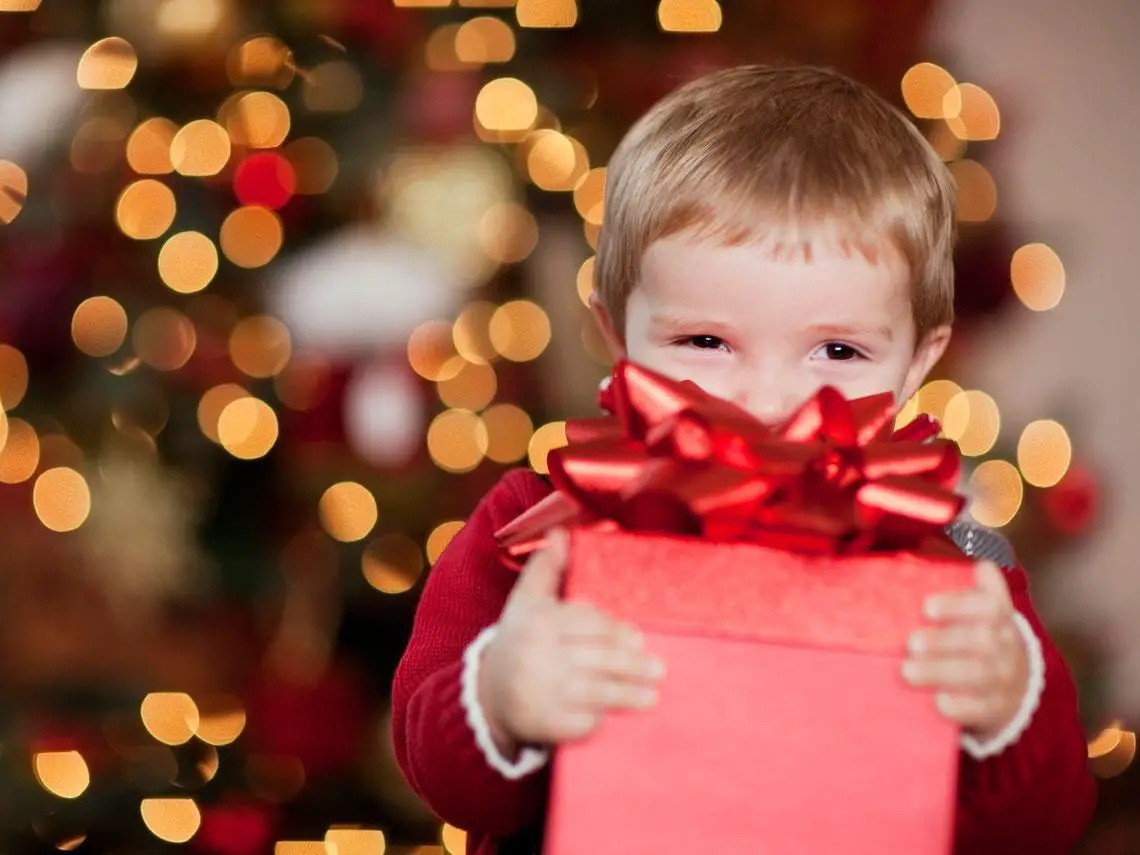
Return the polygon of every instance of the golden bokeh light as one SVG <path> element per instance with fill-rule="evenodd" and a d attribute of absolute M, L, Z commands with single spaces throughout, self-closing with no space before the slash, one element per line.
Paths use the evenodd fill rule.
<path fill-rule="evenodd" d="M 600 225 L 586 221 L 583 224 L 583 231 L 586 242 L 591 249 L 596 252 L 598 247 L 598 241 L 600 234 Z"/>
<path fill-rule="evenodd" d="M 916 414 L 926 414 L 941 421 L 944 417 L 946 406 L 952 398 L 963 391 L 960 386 L 952 381 L 945 379 L 938 379 L 925 384 L 918 392 Z"/>
<path fill-rule="evenodd" d="M 545 424 L 540 427 L 533 433 L 528 446 L 528 456 L 531 467 L 540 474 L 547 474 L 549 470 L 547 460 L 549 453 L 568 444 L 565 422 L 559 421 Z"/>
<path fill-rule="evenodd" d="M 497 308 L 494 304 L 487 301 L 476 301 L 467 305 L 460 313 L 452 329 L 452 337 L 455 350 L 464 361 L 478 365 L 488 363 L 499 357 L 490 340 L 489 332 L 490 322 Z M 449 380 L 453 369 L 449 367 L 442 380 Z"/>
<path fill-rule="evenodd" d="M 364 538 L 373 530 L 378 520 L 378 508 L 376 500 L 372 493 L 363 485 L 353 482 L 342 482 L 330 486 L 324 493 L 319 501 L 318 512 L 322 526 L 329 535 L 336 540 L 346 543 L 356 542 Z"/>
<path fill-rule="evenodd" d="M 129 167 L 140 175 L 162 175 L 172 173 L 174 169 L 171 159 L 171 145 L 178 131 L 178 126 L 166 118 L 157 117 L 146 120 L 138 125 L 127 140 L 126 156 Z"/>
<path fill-rule="evenodd" d="M 504 77 L 489 81 L 478 93 L 475 106 L 475 116 L 481 126 L 490 131 L 510 133 L 526 132 L 532 128 L 537 118 L 538 112 L 537 99 L 533 90 L 522 81 L 512 77 Z"/>
<path fill-rule="evenodd" d="M 288 328 L 278 319 L 268 316 L 252 316 L 237 323 L 232 330 L 229 341 L 229 354 L 234 365 L 247 376 L 262 379 L 274 376 L 282 371 L 288 363 L 292 350 L 292 342 Z"/>
<path fill-rule="evenodd" d="M 429 563 L 434 565 L 455 536 L 461 531 L 466 523 L 456 520 L 442 523 L 435 527 L 428 537 L 426 543 L 426 552 Z"/>
<path fill-rule="evenodd" d="M 362 555 L 362 572 L 369 585 L 378 591 L 388 594 L 399 594 L 410 590 L 416 583 L 424 569 L 424 554 L 417 544 L 403 534 L 385 534 L 372 541 Z"/>
<path fill-rule="evenodd" d="M 1006 460 L 992 459 L 981 463 L 970 476 L 969 485 L 973 500 L 969 510 L 974 519 L 981 525 L 992 528 L 1000 528 L 1010 523 L 1021 507 L 1024 495 L 1024 485 L 1018 469 Z"/>
<path fill-rule="evenodd" d="M 169 843 L 184 843 L 190 840 L 197 832 L 201 824 L 201 814 L 197 805 L 192 798 L 167 797 L 165 798 L 146 798 L 142 800 L 140 807 L 141 816 L 148 830 L 158 838 Z"/>
<path fill-rule="evenodd" d="M 293 82 L 296 72 L 293 54 L 286 44 L 276 37 L 268 35 L 259 35 L 248 39 L 235 46 L 231 51 L 226 62 L 227 77 L 234 87 L 264 87 L 285 89 Z"/>
<path fill-rule="evenodd" d="M 440 835 L 440 839 L 447 855 L 464 855 L 467 851 L 467 833 L 459 828 L 445 823 L 441 828 Z"/>
<path fill-rule="evenodd" d="M 574 189 L 574 205 L 579 214 L 586 222 L 600 227 L 603 220 L 606 167 L 599 167 L 590 170 Z"/>
<path fill-rule="evenodd" d="M 56 467 L 40 474 L 33 487 L 33 505 L 37 516 L 42 524 L 50 530 L 59 533 L 71 532 L 82 526 L 89 516 L 91 508 L 91 495 L 87 482 L 79 472 L 69 467 Z"/>
<path fill-rule="evenodd" d="M 171 692 L 155 692 L 146 695 L 140 705 L 140 718 L 147 732 L 156 740 L 166 745 L 173 746 L 183 745 L 193 737 L 200 724 L 200 713 L 192 698 L 185 693 Z"/>
<path fill-rule="evenodd" d="M 996 103 L 990 94 L 978 85 L 966 83 L 957 87 L 957 96 L 949 92 L 947 98 L 950 105 L 957 104 L 958 110 L 956 114 L 947 113 L 946 123 L 953 134 L 963 141 L 986 141 L 995 139 L 1000 133 L 1000 113 Z"/>
<path fill-rule="evenodd" d="M 9 344 L 0 344 L 0 407 L 9 411 L 17 407 L 22 401 L 27 392 L 29 380 L 28 364 L 22 352 Z"/>
<path fill-rule="evenodd" d="M 1034 311 L 1047 311 L 1057 306 L 1062 298 L 1066 284 L 1066 276 L 1064 266 L 1056 252 L 1043 243 L 1033 243 L 1020 247 L 1013 255 L 1011 261 L 1011 282 L 1016 295 L 1026 307 Z"/>
<path fill-rule="evenodd" d="M 497 389 L 497 379 L 494 369 L 486 363 L 475 364 L 464 361 L 460 371 L 453 377 L 440 381 L 437 387 L 440 400 L 450 408 L 478 411 L 488 406 L 495 396 Z"/>
<path fill-rule="evenodd" d="M 95 42 L 84 53 L 80 60 L 77 71 L 77 83 L 81 89 L 92 90 L 114 90 L 127 88 L 138 68 L 138 56 L 132 45 L 121 37 L 108 37 Z"/>
<path fill-rule="evenodd" d="M 39 439 L 33 427 L 22 419 L 6 417 L 6 440 L 0 447 L 0 483 L 9 484 L 23 483 L 34 475 L 40 461 L 40 446 Z"/>
<path fill-rule="evenodd" d="M 35 753 L 32 759 L 33 771 L 38 782 L 45 790 L 58 797 L 68 799 L 78 798 L 86 791 L 90 783 L 90 771 L 84 758 L 78 751 L 70 750 Z"/>
<path fill-rule="evenodd" d="M 410 366 L 418 375 L 428 380 L 438 382 L 458 374 L 461 364 L 454 361 L 457 354 L 453 337 L 452 325 L 444 321 L 429 321 L 417 327 L 409 336 L 407 346 L 407 355 Z"/>
<path fill-rule="evenodd" d="M 964 156 L 966 149 L 966 142 L 953 133 L 946 121 L 938 120 L 929 127 L 926 134 L 928 141 L 942 160 L 948 163 L 959 159 Z"/>
<path fill-rule="evenodd" d="M 333 855 L 326 842 L 319 841 L 282 840 L 275 843 L 274 850 L 274 855 Z"/>
<path fill-rule="evenodd" d="M 325 837 L 325 846 L 327 850 L 327 855 L 384 855 L 386 847 L 386 841 L 384 833 L 377 829 L 347 828 L 334 828 L 327 830 Z"/>
<path fill-rule="evenodd" d="M 364 98 L 364 84 L 359 71 L 347 61 L 335 60 L 316 66 L 306 75 L 302 92 L 303 103 L 310 111 L 320 113 L 347 113 L 357 108 Z"/>
<path fill-rule="evenodd" d="M 204 177 L 216 175 L 222 171 L 229 161 L 232 151 L 231 139 L 225 128 L 212 120 L 200 119 L 189 123 L 177 131 L 170 144 L 170 161 L 175 171 L 182 175 L 192 177 Z"/>
<path fill-rule="evenodd" d="M 279 428 L 276 412 L 265 402 L 250 395 L 233 401 L 224 407 L 217 423 L 218 442 L 235 458 L 243 460 L 254 460 L 265 456 L 275 446 L 279 433 Z"/>
<path fill-rule="evenodd" d="M 946 438 L 955 441 L 963 455 L 974 457 L 982 455 L 990 451 L 996 443 L 999 436 L 1001 423 L 999 410 L 994 399 L 985 393 L 977 390 L 970 390 L 957 393 L 946 403 L 942 420 L 943 433 Z"/>
<path fill-rule="evenodd" d="M 292 141 L 285 146 L 282 152 L 294 169 L 296 180 L 295 192 L 300 195 L 321 195 L 327 192 L 335 182 L 339 171 L 339 164 L 335 150 L 326 141 L 313 137 L 307 137 Z"/>
<path fill-rule="evenodd" d="M 146 364 L 160 371 L 175 371 L 183 367 L 193 355 L 197 345 L 197 335 L 194 325 L 185 315 L 171 308 L 159 307 L 146 311 L 137 321 L 133 329 L 132 342 L 137 356 Z"/>
<path fill-rule="evenodd" d="M 274 94 L 262 91 L 256 91 L 243 94 L 226 114 L 226 128 L 233 143 L 251 148 L 275 148 L 285 142 L 291 128 L 291 117 L 288 107 L 282 99 Z"/>
<path fill-rule="evenodd" d="M 393 0 L 393 5 L 402 8 L 442 8 L 451 5 L 452 0 Z"/>
<path fill-rule="evenodd" d="M 430 424 L 427 433 L 427 447 L 433 462 L 443 470 L 454 473 L 463 473 L 475 469 L 484 459 L 489 444 L 486 426 L 478 415 L 470 411 L 451 409 L 437 415 Z"/>
<path fill-rule="evenodd" d="M 281 219 L 274 211 L 258 206 L 246 206 L 234 210 L 226 218 L 221 228 L 219 243 L 223 252 L 230 262 L 241 268 L 254 269 L 265 266 L 275 258 L 284 244 L 284 232 Z"/>
<path fill-rule="evenodd" d="M 720 31 L 723 21 L 723 12 L 717 0 L 660 0 L 657 11 L 657 17 L 660 28 L 666 32 L 683 32 L 708 33 Z"/>
<path fill-rule="evenodd" d="M 961 97 L 957 92 L 957 82 L 949 72 L 934 63 L 922 62 L 910 68 L 904 75 L 901 82 L 901 92 L 905 105 L 915 117 L 922 119 L 941 119 L 948 115 L 957 117 L 961 106 L 953 99 Z M 951 113 L 946 113 L 947 105 L 951 108 Z"/>
<path fill-rule="evenodd" d="M 540 356 L 549 344 L 551 337 L 551 324 L 546 312 L 534 302 L 526 300 L 516 300 L 500 306 L 492 316 L 489 326 L 489 334 L 492 345 L 501 356 L 515 362 L 530 361 Z"/>
<path fill-rule="evenodd" d="M 7 225 L 14 221 L 22 210 L 26 201 L 29 188 L 26 172 L 19 166 L 11 161 L 0 160 L 0 224 Z"/>
<path fill-rule="evenodd" d="M 584 179 L 589 169 L 588 155 L 580 142 L 555 130 L 541 129 L 528 136 L 525 147 L 526 153 L 525 167 L 529 178 L 540 189 L 555 192 L 570 192 Z"/>
<path fill-rule="evenodd" d="M 464 63 L 480 65 L 484 64 L 509 62 L 515 54 L 516 42 L 514 32 L 507 23 L 498 18 L 490 16 L 478 16 L 463 23 L 454 35 L 454 48 L 457 59 Z"/>
<path fill-rule="evenodd" d="M 1136 734 L 1132 731 L 1120 729 L 1119 738 L 1111 749 L 1090 760 L 1091 769 L 1096 778 L 1107 779 L 1121 775 L 1130 767 L 1136 757 L 1137 741 Z"/>
<path fill-rule="evenodd" d="M 466 8 L 513 8 L 517 0 L 458 0 L 458 6 Z"/>
<path fill-rule="evenodd" d="M 1018 466 L 1025 481 L 1035 487 L 1046 488 L 1054 486 L 1064 478 L 1072 461 L 1072 443 L 1064 427 L 1054 420 L 1040 420 L 1031 423 L 1024 428 L 1017 445 L 1017 456 Z"/>
<path fill-rule="evenodd" d="M 516 0 L 516 16 L 519 26 L 529 28 L 565 28 L 572 27 L 577 23 L 578 9 L 576 0 Z"/>
<path fill-rule="evenodd" d="M 200 231 L 181 231 L 176 235 L 171 235 L 162 246 L 162 250 L 158 251 L 158 273 L 166 287 L 179 294 L 194 294 L 210 284 L 218 273 L 218 247 Z"/>
<path fill-rule="evenodd" d="M 957 216 L 960 221 L 974 223 L 987 221 L 994 215 L 997 205 L 997 188 L 994 179 L 982 164 L 969 158 L 952 162 L 949 167 L 957 188 Z"/>
<path fill-rule="evenodd" d="M 205 437 L 220 445 L 221 441 L 218 433 L 218 424 L 222 413 L 228 405 L 242 398 L 249 397 L 249 393 L 239 385 L 233 384 L 221 384 L 208 390 L 202 395 L 197 408 L 197 418 L 199 427 Z"/>
<path fill-rule="evenodd" d="M 194 735 L 201 741 L 213 746 L 223 746 L 231 744 L 236 741 L 244 730 L 247 722 L 247 715 L 238 699 L 231 697 L 220 697 L 210 699 L 201 705 L 199 722 Z"/>
<path fill-rule="evenodd" d="M 583 305 L 589 306 L 594 290 L 596 256 L 590 256 L 583 263 L 579 269 L 576 279 L 577 294 Z"/>
<path fill-rule="evenodd" d="M 1120 721 L 1116 720 L 1106 727 L 1087 744 L 1087 755 L 1089 759 L 1094 759 L 1108 754 L 1116 749 L 1122 740 L 1124 731 Z"/>
<path fill-rule="evenodd" d="M 122 346 L 128 331 L 128 317 L 124 308 L 110 296 L 94 296 L 85 300 L 78 306 L 73 314 L 71 326 L 72 339 L 79 351 L 91 357 L 104 357 L 112 355 Z"/>
<path fill-rule="evenodd" d="M 116 206 L 116 221 L 123 234 L 136 240 L 152 240 L 162 236 L 173 224 L 176 213 L 176 200 L 173 192 L 162 182 L 152 179 L 142 179 L 127 186 L 119 196 Z"/>
<path fill-rule="evenodd" d="M 42 0 L 0 0 L 0 13 L 5 12 L 25 13 L 34 11 L 39 8 Z"/>
<path fill-rule="evenodd" d="M 527 456 L 530 440 L 534 430 L 532 421 L 526 412 L 514 404 L 505 403 L 492 406 L 481 414 L 488 433 L 487 457 L 496 463 L 507 464 L 518 462 Z"/>
<path fill-rule="evenodd" d="M 525 207 L 516 203 L 502 203 L 491 206 L 484 214 L 479 224 L 479 238 L 481 246 L 488 257 L 500 264 L 518 263 L 528 257 L 537 246 L 539 231 L 537 220 Z"/>
<path fill-rule="evenodd" d="M 424 48 L 425 62 L 429 70 L 436 72 L 448 72 L 465 70 L 470 68 L 471 64 L 460 59 L 457 50 L 457 38 L 461 24 L 443 24 L 430 34 L 426 40 Z"/>

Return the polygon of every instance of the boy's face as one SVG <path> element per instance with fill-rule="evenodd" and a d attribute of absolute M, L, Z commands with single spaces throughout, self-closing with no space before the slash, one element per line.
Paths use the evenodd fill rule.
<path fill-rule="evenodd" d="M 677 379 L 692 380 L 708 392 L 738 403 L 768 425 L 779 425 L 824 385 L 832 385 L 850 398 L 890 391 L 901 405 L 914 394 L 949 342 L 950 327 L 937 328 L 916 344 L 907 263 L 894 247 L 881 247 L 871 258 L 860 252 L 845 252 L 819 240 L 805 257 L 804 251 L 777 256 L 758 246 L 725 247 L 679 234 L 654 243 L 643 258 L 641 277 L 627 302 L 624 344 L 597 303 L 595 313 L 615 356 L 627 355 L 632 361 Z"/>

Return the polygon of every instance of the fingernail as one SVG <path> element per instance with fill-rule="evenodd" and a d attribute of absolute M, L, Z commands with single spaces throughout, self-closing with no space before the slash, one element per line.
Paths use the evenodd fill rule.
<path fill-rule="evenodd" d="M 645 689 L 638 693 L 637 704 L 640 708 L 646 709 L 651 708 L 657 704 L 658 700 L 658 692 L 653 689 Z"/>
<path fill-rule="evenodd" d="M 918 664 L 912 660 L 908 660 L 903 663 L 902 670 L 902 676 L 907 682 L 914 683 L 917 681 L 919 674 L 919 668 Z"/>
<path fill-rule="evenodd" d="M 941 609 L 939 601 L 933 598 L 927 600 L 924 604 L 923 612 L 926 618 L 933 620 L 938 619 Z"/>
<path fill-rule="evenodd" d="M 647 665 L 647 672 L 650 678 L 655 679 L 661 679 L 665 674 L 665 663 L 660 659 L 652 656 Z"/>
<path fill-rule="evenodd" d="M 924 634 L 919 631 L 911 634 L 908 639 L 907 646 L 909 652 L 916 654 L 923 652 L 926 646 Z"/>

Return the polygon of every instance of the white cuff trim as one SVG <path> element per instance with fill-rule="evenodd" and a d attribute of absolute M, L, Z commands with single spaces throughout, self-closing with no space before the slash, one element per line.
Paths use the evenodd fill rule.
<path fill-rule="evenodd" d="M 508 780 L 519 780 L 533 773 L 546 764 L 549 755 L 547 751 L 529 747 L 522 748 L 514 761 L 506 759 L 492 738 L 491 731 L 478 697 L 478 674 L 483 652 L 495 637 L 497 627 L 493 625 L 484 630 L 465 650 L 461 678 L 461 703 L 465 710 L 467 723 L 473 733 L 476 743 L 489 766 Z"/>
<path fill-rule="evenodd" d="M 1025 642 L 1029 669 L 1027 691 L 1019 709 L 1009 725 L 992 739 L 984 742 L 964 733 L 961 737 L 961 748 L 975 760 L 982 761 L 998 755 L 1017 741 L 1029 726 L 1038 707 L 1045 683 L 1045 663 L 1041 643 L 1029 622 L 1020 612 L 1014 612 L 1013 619 Z"/>

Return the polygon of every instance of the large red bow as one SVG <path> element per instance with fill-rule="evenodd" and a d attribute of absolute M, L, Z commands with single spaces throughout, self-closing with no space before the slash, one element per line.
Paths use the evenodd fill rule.
<path fill-rule="evenodd" d="M 626 361 L 618 364 L 604 398 L 610 417 L 567 423 L 568 446 L 549 454 L 549 472 L 556 491 L 496 533 L 512 564 L 542 545 L 547 531 L 560 525 L 697 535 L 718 541 L 744 541 L 802 552 L 844 554 L 873 551 L 940 551 L 947 545 L 943 529 L 960 511 L 964 500 L 954 493 L 961 463 L 956 446 L 949 441 L 927 441 L 938 428 L 924 419 L 894 434 L 894 400 L 890 393 L 849 401 L 833 388 L 822 388 L 781 430 L 768 429 L 740 407 L 706 393 L 691 382 L 674 381 Z"/>

